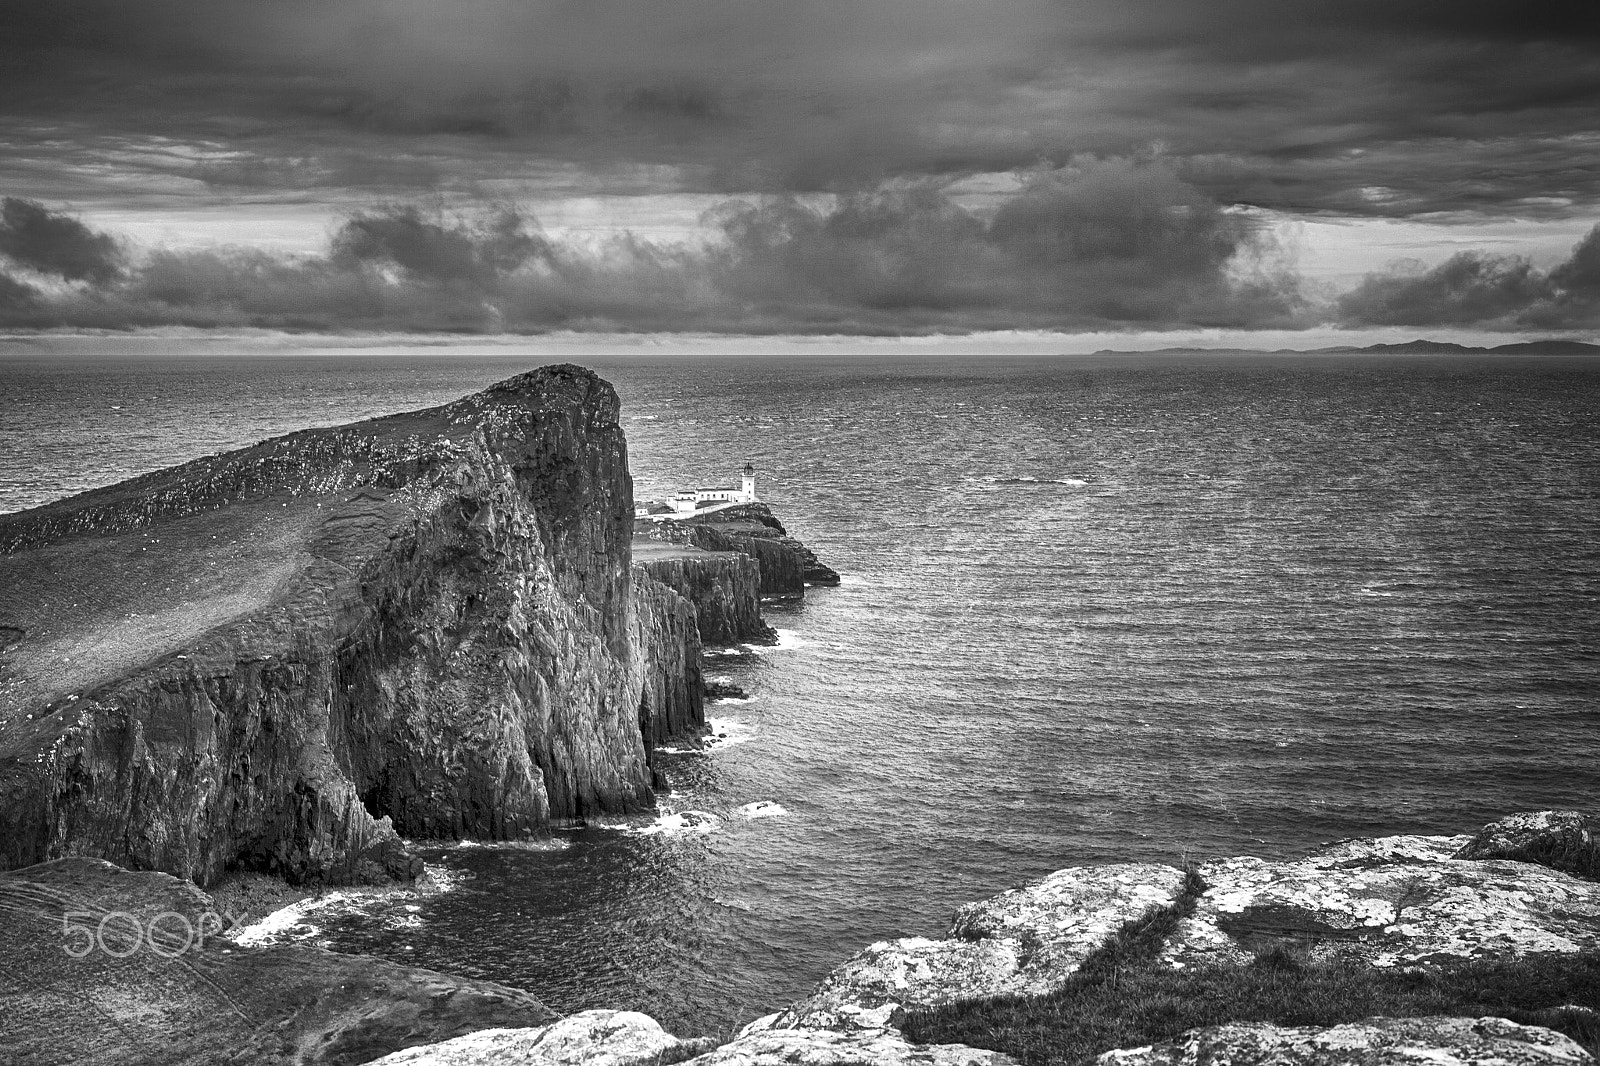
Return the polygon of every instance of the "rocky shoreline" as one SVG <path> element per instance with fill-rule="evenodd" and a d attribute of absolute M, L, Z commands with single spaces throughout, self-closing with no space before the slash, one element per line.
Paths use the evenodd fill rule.
<path fill-rule="evenodd" d="M 1320 960 L 1385 979 L 1398 974 L 1423 983 L 1476 964 L 1588 958 L 1591 973 L 1600 972 L 1600 883 L 1585 875 L 1600 852 L 1595 822 L 1571 811 L 1508 817 L 1468 837 L 1401 836 L 1338 842 L 1300 859 L 1272 863 L 1246 856 L 1217 859 L 1186 870 L 1151 863 L 1069 868 L 957 911 L 946 939 L 907 938 L 870 945 L 835 969 L 801 1002 L 750 1023 L 731 1040 L 675 1036 L 641 1013 L 592 1009 L 558 1020 L 533 997 L 516 989 L 303 946 L 247 947 L 222 934 L 177 947 L 186 923 L 200 930 L 220 902 L 169 874 L 126 871 L 100 859 L 68 858 L 0 875 L 0 910 L 11 919 L 6 968 L 0 972 L 0 1046 L 14 1063 L 406 1063 L 423 1066 L 597 1063 L 627 1066 L 688 1062 L 703 1066 L 1008 1066 L 1018 1060 L 997 1049 L 929 1039 L 941 1016 L 992 1003 L 1012 1009 L 1049 1002 L 1104 962 L 1128 938 L 1161 928 L 1151 957 L 1159 970 L 1218 983 L 1253 976 L 1287 950 L 1308 966 Z M 1102 1049 L 1098 1066 L 1194 1066 L 1230 1062 L 1279 1066 L 1464 1064 L 1471 1066 L 1590 1066 L 1591 1053 L 1559 1028 L 1600 1041 L 1600 1013 L 1593 1002 L 1569 1001 L 1499 1014 L 1365 1016 L 1327 1025 L 1281 1025 L 1247 1017 L 1178 1032 L 1152 1044 Z M 63 951 L 63 927 L 97 929 L 112 950 L 77 959 Z M 1600 997 L 1600 982 L 1591 977 L 1581 996 Z"/>

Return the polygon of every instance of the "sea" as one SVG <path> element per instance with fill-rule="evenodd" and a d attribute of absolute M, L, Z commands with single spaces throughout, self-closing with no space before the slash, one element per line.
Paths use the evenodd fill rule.
<path fill-rule="evenodd" d="M 638 496 L 731 480 L 751 460 L 762 496 L 844 581 L 766 611 L 781 644 L 714 654 L 707 674 L 743 688 L 747 698 L 711 704 L 711 743 L 669 753 L 660 811 L 511 844 L 421 843 L 437 887 L 428 893 L 324 898 L 280 934 L 522 987 L 564 1012 L 598 1006 L 646 1011 L 680 1034 L 724 1034 L 801 996 L 830 969 L 874 940 L 943 934 L 954 908 L 1066 866 L 1136 861 L 1179 863 L 1232 853 L 1284 858 L 1351 835 L 1465 833 L 1509 811 L 1597 805 L 1600 772 L 1600 360 L 1581 357 L 828 352 L 781 356 L 673 352 L 669 346 L 580 357 L 618 387 Z M 445 402 L 551 359 L 536 341 L 484 350 L 415 344 L 279 352 L 221 341 L 171 354 L 110 339 L 86 354 L 0 344 L 0 510 L 13 510 L 286 431 Z"/>

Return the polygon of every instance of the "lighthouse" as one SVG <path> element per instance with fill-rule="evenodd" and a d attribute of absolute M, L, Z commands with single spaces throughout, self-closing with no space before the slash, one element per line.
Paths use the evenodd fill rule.
<path fill-rule="evenodd" d="M 741 494 L 744 502 L 753 502 L 757 501 L 756 486 L 756 472 L 752 463 L 747 460 L 742 472 Z"/>

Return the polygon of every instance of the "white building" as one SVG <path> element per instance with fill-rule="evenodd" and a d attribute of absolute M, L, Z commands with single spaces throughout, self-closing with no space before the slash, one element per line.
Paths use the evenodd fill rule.
<path fill-rule="evenodd" d="M 757 502 L 756 473 L 752 463 L 747 462 L 742 472 L 740 487 L 710 487 L 680 492 L 669 498 L 666 503 L 673 513 L 679 515 L 690 514 L 707 508 Z M 636 516 L 646 517 L 659 510 L 653 512 L 647 503 L 636 507 Z"/>

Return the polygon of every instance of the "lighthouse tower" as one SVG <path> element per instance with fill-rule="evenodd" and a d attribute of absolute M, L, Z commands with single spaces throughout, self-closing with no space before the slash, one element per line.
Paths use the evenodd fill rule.
<path fill-rule="evenodd" d="M 753 502 L 757 501 L 756 486 L 756 471 L 751 462 L 747 461 L 742 472 L 741 494 L 743 502 Z"/>

